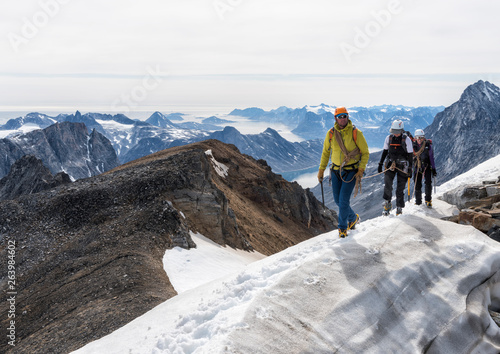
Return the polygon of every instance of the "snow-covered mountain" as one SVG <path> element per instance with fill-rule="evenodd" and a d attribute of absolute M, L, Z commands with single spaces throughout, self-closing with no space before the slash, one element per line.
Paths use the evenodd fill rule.
<path fill-rule="evenodd" d="M 500 349 L 500 329 L 491 316 L 500 311 L 500 244 L 472 227 L 441 220 L 443 216 L 450 215 L 455 208 L 438 200 L 432 210 L 412 205 L 403 216 L 379 217 L 362 223 L 345 239 L 339 239 L 336 231 L 318 236 L 273 255 L 245 266 L 263 255 L 239 254 L 209 242 L 201 236 L 192 238 L 200 247 L 195 251 L 175 248 L 164 253 L 164 267 L 173 284 L 177 284 L 179 294 L 106 337 L 89 344 L 73 353 L 287 353 L 416 353 L 421 352 L 444 353 L 498 353 Z M 500 175 L 500 155 L 467 173 L 467 181 L 477 183 Z M 219 261 L 206 268 L 205 257 L 213 257 Z M 463 182 L 463 178 L 447 184 L 447 189 Z M 223 277 L 214 280 L 213 273 Z M 226 258 L 232 267 L 223 264 Z"/>
<path fill-rule="evenodd" d="M 165 115 L 160 112 L 156 111 L 145 121 L 149 124 L 163 128 L 174 128 L 178 127 L 176 125 L 172 123 L 171 118 L 175 118 L 178 120 L 183 120 L 182 116 L 180 114 L 170 115 Z"/>
<path fill-rule="evenodd" d="M 64 115 L 60 115 L 56 117 L 51 117 L 47 115 L 39 113 L 30 113 L 24 116 L 8 120 L 4 125 L 0 125 L 0 138 L 4 138 L 10 136 L 28 133 L 28 132 L 39 129 L 43 129 L 51 125 L 60 121 Z"/>
<path fill-rule="evenodd" d="M 22 127 L 30 124 L 37 127 L 37 129 L 44 128 L 59 121 L 55 118 L 51 117 L 44 114 L 36 113 L 30 113 L 25 116 L 15 119 L 11 119 L 4 124 L 5 125 L 0 126 L 0 130 L 16 130 Z"/>

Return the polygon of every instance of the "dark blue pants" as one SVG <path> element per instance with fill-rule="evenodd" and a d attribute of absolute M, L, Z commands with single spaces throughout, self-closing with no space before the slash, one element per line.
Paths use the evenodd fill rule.
<path fill-rule="evenodd" d="M 357 216 L 350 206 L 350 200 L 356 181 L 354 177 L 358 170 L 342 171 L 342 179 L 338 170 L 331 170 L 332 187 L 334 200 L 339 209 L 338 216 L 338 229 L 347 229 L 348 222 L 354 222 Z"/>

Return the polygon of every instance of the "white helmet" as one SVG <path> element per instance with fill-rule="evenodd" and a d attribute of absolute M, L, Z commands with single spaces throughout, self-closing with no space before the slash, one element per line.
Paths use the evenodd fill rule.
<path fill-rule="evenodd" d="M 414 135 L 415 138 L 421 137 L 425 138 L 425 135 L 423 130 L 421 129 L 416 129 Z"/>
<path fill-rule="evenodd" d="M 404 124 L 402 120 L 394 120 L 392 123 L 390 131 L 391 134 L 399 134 L 403 133 L 404 129 Z"/>

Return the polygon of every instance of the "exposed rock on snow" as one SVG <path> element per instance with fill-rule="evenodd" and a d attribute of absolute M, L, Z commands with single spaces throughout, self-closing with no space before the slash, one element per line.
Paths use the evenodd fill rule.
<path fill-rule="evenodd" d="M 462 224 L 471 225 L 483 232 L 491 236 L 496 233 L 500 226 L 500 183 L 490 182 L 485 181 L 482 185 L 470 185 L 460 186 L 443 194 L 442 199 L 457 206 L 460 210 L 459 214 L 449 219 L 450 221 L 454 221 Z M 500 240 L 497 236 L 492 236 L 496 240 Z"/>

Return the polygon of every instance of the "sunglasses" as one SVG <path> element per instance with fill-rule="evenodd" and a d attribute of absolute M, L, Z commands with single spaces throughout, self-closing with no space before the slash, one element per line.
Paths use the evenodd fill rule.
<path fill-rule="evenodd" d="M 348 118 L 348 114 L 342 113 L 343 114 L 339 114 L 334 117 L 338 119 L 343 119 Z"/>

